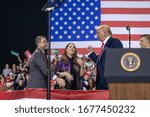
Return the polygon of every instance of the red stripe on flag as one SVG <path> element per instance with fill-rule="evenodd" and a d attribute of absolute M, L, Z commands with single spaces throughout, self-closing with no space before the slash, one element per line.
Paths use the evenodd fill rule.
<path fill-rule="evenodd" d="M 86 48 L 77 48 L 77 52 L 80 54 L 88 54 L 88 52 Z M 58 55 L 63 55 L 64 51 L 64 49 L 58 49 Z M 94 48 L 94 50 L 93 48 L 94 52 L 99 53 L 100 52 L 100 48 Z"/>
<path fill-rule="evenodd" d="M 101 24 L 106 24 L 110 26 L 111 27 L 127 27 L 125 26 L 130 25 L 132 27 L 150 27 L 150 21 L 101 21 Z"/>
<path fill-rule="evenodd" d="M 101 13 L 104 14 L 150 14 L 150 8 L 101 8 Z"/>
<path fill-rule="evenodd" d="M 120 39 L 122 41 L 128 41 L 129 37 L 129 35 L 127 34 L 113 34 L 113 37 L 116 38 Z M 132 34 L 131 37 L 131 41 L 139 41 L 140 35 L 136 35 Z"/>

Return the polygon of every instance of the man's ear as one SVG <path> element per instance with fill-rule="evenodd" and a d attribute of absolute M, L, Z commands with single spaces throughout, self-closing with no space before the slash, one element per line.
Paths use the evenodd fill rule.
<path fill-rule="evenodd" d="M 106 33 L 103 29 L 102 31 L 102 35 L 105 36 L 106 34 Z"/>

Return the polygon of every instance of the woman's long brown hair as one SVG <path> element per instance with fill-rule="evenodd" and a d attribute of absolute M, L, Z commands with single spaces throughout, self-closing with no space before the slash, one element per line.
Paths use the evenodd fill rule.
<path fill-rule="evenodd" d="M 67 62 L 68 61 L 68 57 L 66 49 L 67 49 L 70 44 L 74 45 L 75 49 L 75 54 L 74 52 L 73 59 L 74 63 L 77 63 L 77 51 L 76 47 L 74 43 L 68 43 L 65 48 L 61 61 L 62 59 L 62 62 Z"/>

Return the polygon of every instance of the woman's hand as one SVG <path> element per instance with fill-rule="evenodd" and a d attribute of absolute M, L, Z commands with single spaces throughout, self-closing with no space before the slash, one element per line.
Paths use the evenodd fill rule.
<path fill-rule="evenodd" d="M 69 73 L 65 72 L 66 78 L 70 81 L 74 80 L 73 79 L 73 76 Z"/>
<path fill-rule="evenodd" d="M 61 79 L 63 78 L 58 77 L 57 76 L 56 81 L 59 85 L 60 87 L 64 87 L 66 85 L 65 80 Z"/>
<path fill-rule="evenodd" d="M 73 79 L 73 77 L 70 73 L 66 72 L 57 72 L 58 75 L 59 73 L 59 77 L 65 77 L 70 81 L 74 80 Z"/>

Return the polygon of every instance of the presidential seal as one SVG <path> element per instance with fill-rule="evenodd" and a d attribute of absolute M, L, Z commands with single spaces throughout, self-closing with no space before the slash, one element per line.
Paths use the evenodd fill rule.
<path fill-rule="evenodd" d="M 123 69 L 129 72 L 134 72 L 135 71 L 140 67 L 141 61 L 138 55 L 132 52 L 127 52 L 129 53 L 125 53 L 121 58 L 121 65 Z"/>

